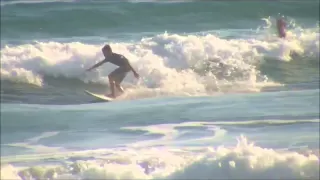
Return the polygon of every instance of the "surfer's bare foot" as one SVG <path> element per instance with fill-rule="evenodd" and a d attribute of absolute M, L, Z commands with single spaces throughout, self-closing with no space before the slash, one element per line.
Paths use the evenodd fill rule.
<path fill-rule="evenodd" d="M 111 98 L 115 98 L 115 95 L 109 94 L 106 95 L 106 96 Z"/>

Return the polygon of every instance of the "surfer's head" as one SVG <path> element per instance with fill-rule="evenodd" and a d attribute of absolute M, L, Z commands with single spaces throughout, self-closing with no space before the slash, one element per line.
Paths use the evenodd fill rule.
<path fill-rule="evenodd" d="M 277 22 L 279 25 L 283 25 L 284 24 L 284 20 L 282 18 L 278 18 L 277 21 Z"/>
<path fill-rule="evenodd" d="M 109 46 L 111 45 L 106 44 L 108 45 L 105 45 L 102 49 L 102 51 L 105 57 L 111 55 L 112 51 L 111 47 Z"/>

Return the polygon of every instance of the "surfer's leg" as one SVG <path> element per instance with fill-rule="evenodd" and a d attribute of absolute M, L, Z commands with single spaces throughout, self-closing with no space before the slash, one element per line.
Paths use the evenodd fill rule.
<path fill-rule="evenodd" d="M 127 73 L 127 71 L 122 69 L 121 72 L 120 71 L 117 75 L 117 78 L 115 80 L 115 85 L 119 92 L 120 91 L 122 94 L 124 91 L 120 84 L 121 84 L 121 83 L 125 77 Z"/>
<path fill-rule="evenodd" d="M 117 68 L 108 75 L 109 81 L 111 92 L 111 97 L 116 97 L 115 90 L 115 86 L 116 82 L 115 84 L 117 77 L 116 79 L 118 72 L 119 74 L 119 68 Z M 108 96 L 110 96 L 109 94 Z"/>
<path fill-rule="evenodd" d="M 115 88 L 122 93 L 123 93 L 123 89 L 120 85 L 121 81 L 122 82 L 126 75 L 128 71 L 125 69 L 120 67 L 118 68 L 112 72 L 110 73 L 109 78 L 110 85 L 113 98 L 114 97 L 116 97 L 115 92 Z"/>
<path fill-rule="evenodd" d="M 115 97 L 115 83 L 112 77 L 109 76 L 109 83 L 111 91 L 111 94 L 107 95 L 107 96 L 111 97 Z"/>

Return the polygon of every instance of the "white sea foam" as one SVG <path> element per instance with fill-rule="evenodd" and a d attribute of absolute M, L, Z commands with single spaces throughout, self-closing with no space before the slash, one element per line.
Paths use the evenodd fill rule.
<path fill-rule="evenodd" d="M 309 29 L 305 29 L 298 25 L 294 19 L 287 17 L 287 25 L 291 29 L 287 29 L 287 35 L 286 39 L 280 39 L 281 43 L 279 47 L 269 51 L 268 56 L 276 57 L 284 61 L 288 61 L 292 60 L 291 53 L 293 52 L 300 55 L 307 56 L 312 56 L 319 57 L 319 26 Z M 270 33 L 276 26 L 276 19 L 271 17 L 263 18 L 261 19 L 265 22 L 264 26 L 258 28 L 258 31 L 264 32 L 264 36 L 266 33 L 268 38 L 271 42 L 279 41 L 277 37 L 273 36 L 274 33 Z M 265 39 L 265 35 L 263 38 Z"/>
<path fill-rule="evenodd" d="M 33 161 L 37 159 L 55 159 L 55 164 L 44 163 L 39 165 L 24 165 L 20 166 L 11 164 L 10 160 L 5 163 L 2 162 L 1 171 L 1 179 L 29 179 L 33 178 L 37 179 L 41 178 L 54 179 L 150 179 L 319 179 L 319 156 L 313 153 L 307 154 L 300 154 L 297 152 L 262 148 L 250 142 L 243 136 L 238 139 L 237 145 L 233 147 L 217 146 L 219 147 L 179 148 L 162 147 L 134 148 L 128 148 L 104 150 L 95 150 L 80 152 L 70 152 L 59 157 L 59 152 L 53 154 L 34 156 Z M 26 158 L 16 156 L 11 159 L 16 162 L 21 161 L 26 162 Z M 91 160 L 83 160 L 84 157 L 91 157 Z M 76 161 L 75 157 L 82 158 Z"/>
<path fill-rule="evenodd" d="M 267 56 L 285 60 L 288 55 L 287 51 L 294 50 L 298 53 L 305 54 L 318 54 L 319 43 L 315 44 L 320 34 L 314 32 L 310 34 L 306 33 L 297 34 L 292 38 L 286 41 L 282 40 L 250 39 L 234 39 L 228 40 L 220 38 L 212 34 L 208 34 L 203 36 L 195 35 L 161 34 L 150 38 L 144 38 L 137 42 L 131 43 L 111 43 L 114 52 L 124 54 L 131 62 L 133 67 L 137 69 L 142 78 L 138 81 L 134 79 L 132 73 L 126 78 L 124 84 L 145 91 L 150 91 L 150 94 L 166 94 L 203 95 L 211 92 L 240 91 L 259 91 L 262 87 L 270 85 L 278 85 L 269 80 L 266 76 L 260 73 L 257 67 L 261 58 Z M 68 78 L 78 78 L 85 82 L 93 82 L 107 84 L 108 80 L 107 75 L 116 67 L 112 65 L 107 65 L 88 73 L 84 73 L 84 70 L 103 59 L 101 51 L 102 44 L 85 44 L 78 42 L 63 43 L 55 42 L 34 42 L 36 43 L 13 46 L 6 46 L 1 49 L 1 79 L 5 79 L 15 81 L 33 84 L 40 86 L 44 84 L 42 75 L 56 76 L 62 76 Z M 132 96 L 141 96 L 136 91 Z M 285 50 L 281 50 L 284 46 Z"/>

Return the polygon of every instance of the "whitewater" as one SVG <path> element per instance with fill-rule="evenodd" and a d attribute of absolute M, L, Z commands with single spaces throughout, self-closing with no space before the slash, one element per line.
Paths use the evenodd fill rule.
<path fill-rule="evenodd" d="M 216 84 L 211 85 L 218 77 L 216 71 L 222 71 L 221 74 L 226 81 L 241 82 L 247 86 L 251 84 L 253 89 L 260 82 L 265 82 L 268 80 L 266 76 L 260 74 L 255 65 L 260 62 L 262 57 L 274 58 L 275 60 L 290 61 L 290 52 L 294 51 L 300 54 L 304 53 L 304 49 L 308 49 L 307 55 L 311 56 L 319 54 L 319 44 L 318 42 L 319 34 L 315 32 L 312 33 L 304 32 L 291 41 L 286 42 L 282 40 L 264 41 L 251 38 L 250 39 L 226 40 L 210 34 L 201 36 L 193 35 L 162 34 L 149 38 L 144 38 L 135 43 L 110 43 L 114 51 L 122 54 L 127 57 L 140 73 L 144 77 L 140 83 L 149 87 L 155 87 L 173 91 L 202 91 L 213 86 L 219 86 Z M 82 74 L 86 68 L 104 59 L 101 50 L 102 44 L 86 44 L 79 42 L 64 43 L 54 42 L 36 42 L 34 43 L 15 46 L 6 46 L 2 49 L 1 58 L 1 76 L 6 79 L 42 86 L 44 81 L 40 76 L 47 75 L 56 77 L 61 76 L 68 78 L 79 78 L 85 82 L 108 83 L 107 75 L 115 66 L 110 66 L 96 71 L 87 75 Z M 201 78 L 195 71 L 202 71 L 203 76 Z M 178 84 L 182 84 L 182 87 L 173 87 Z M 134 83 L 130 77 L 130 82 Z"/>

